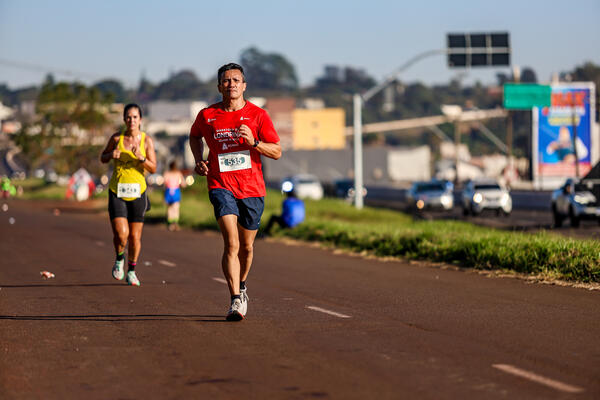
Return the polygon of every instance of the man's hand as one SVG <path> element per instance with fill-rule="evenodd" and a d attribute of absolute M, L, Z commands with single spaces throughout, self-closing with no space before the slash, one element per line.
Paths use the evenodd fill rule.
<path fill-rule="evenodd" d="M 114 149 L 112 152 L 112 158 L 115 159 L 119 159 L 121 154 L 121 153 L 119 149 Z"/>
<path fill-rule="evenodd" d="M 207 175 L 209 171 L 209 166 L 208 168 L 209 161 L 207 160 L 205 161 L 196 162 L 195 171 L 195 172 L 201 176 L 207 176 Z"/>
<path fill-rule="evenodd" d="M 248 145 L 249 146 L 253 146 L 255 142 L 255 139 L 253 135 L 252 131 L 247 125 L 243 124 L 239 127 L 239 131 L 241 138 L 243 138 Z"/>

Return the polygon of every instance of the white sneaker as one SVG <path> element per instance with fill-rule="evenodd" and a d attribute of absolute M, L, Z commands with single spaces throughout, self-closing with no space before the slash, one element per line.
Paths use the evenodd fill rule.
<path fill-rule="evenodd" d="M 247 315 L 247 310 L 249 298 L 247 294 L 247 287 L 246 289 L 240 290 L 242 305 L 242 312 L 244 316 Z"/>
<path fill-rule="evenodd" d="M 228 321 L 239 321 L 244 319 L 243 306 L 243 304 L 241 300 L 237 298 L 235 298 L 232 302 L 231 306 L 227 314 L 226 319 Z"/>
<path fill-rule="evenodd" d="M 123 280 L 125 274 L 124 273 L 124 259 L 122 260 L 115 260 L 115 262 L 112 271 L 112 275 L 114 279 L 119 280 Z"/>
<path fill-rule="evenodd" d="M 130 271 L 127 273 L 127 277 L 126 280 L 129 285 L 136 286 L 140 286 L 140 282 L 137 277 L 135 273 L 135 271 Z"/>

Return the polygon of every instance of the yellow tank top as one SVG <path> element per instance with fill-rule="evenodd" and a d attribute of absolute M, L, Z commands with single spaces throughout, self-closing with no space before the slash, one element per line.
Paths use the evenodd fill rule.
<path fill-rule="evenodd" d="M 114 164 L 113 173 L 109 185 L 109 189 L 117 195 L 118 183 L 140 183 L 140 193 L 144 193 L 147 187 L 143 166 L 135 156 L 132 151 L 126 150 L 123 143 L 124 139 L 124 133 L 121 133 L 117 147 L 121 153 L 119 159 L 114 159 Z M 145 140 L 146 136 L 145 132 L 141 132 L 140 150 L 144 158 L 146 157 L 145 144 Z M 136 199 L 134 198 L 121 198 L 124 200 L 128 201 Z"/>

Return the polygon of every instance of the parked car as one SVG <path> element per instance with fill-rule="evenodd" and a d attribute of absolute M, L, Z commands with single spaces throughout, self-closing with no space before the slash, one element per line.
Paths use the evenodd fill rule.
<path fill-rule="evenodd" d="M 410 210 L 415 210 L 420 211 L 426 209 L 435 209 L 450 210 L 454 207 L 453 187 L 444 181 L 431 180 L 433 181 L 421 182 L 415 182 L 407 193 L 406 197 L 407 201 L 407 205 Z"/>
<path fill-rule="evenodd" d="M 497 182 L 488 180 L 482 181 L 477 180 L 468 182 L 462 192 L 461 198 L 463 211 L 463 215 L 471 214 L 476 215 L 480 214 L 483 210 L 495 210 L 498 216 L 501 213 L 508 216 L 512 211 L 512 198 L 508 190 Z"/>
<path fill-rule="evenodd" d="M 563 220 L 568 217 L 572 227 L 578 227 L 581 219 L 596 219 L 600 224 L 600 203 L 596 197 L 592 192 L 592 187 L 573 179 L 568 179 L 563 186 L 552 193 L 552 210 L 555 227 L 562 227 Z"/>
<path fill-rule="evenodd" d="M 307 198 L 316 200 L 320 200 L 323 196 L 324 193 L 322 185 L 316 176 L 308 174 L 299 174 L 283 178 L 281 185 L 281 190 L 284 192 L 294 191 L 297 197 L 302 198 Z"/>
<path fill-rule="evenodd" d="M 343 179 L 338 179 L 333 182 L 334 186 L 334 193 L 336 197 L 343 198 L 350 201 L 354 199 L 355 195 L 354 180 L 345 178 Z M 367 197 L 367 190 L 363 185 L 363 197 Z"/>

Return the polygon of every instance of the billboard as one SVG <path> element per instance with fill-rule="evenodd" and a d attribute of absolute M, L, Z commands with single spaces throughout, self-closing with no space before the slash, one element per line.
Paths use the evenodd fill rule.
<path fill-rule="evenodd" d="M 539 183 L 563 182 L 566 177 L 583 177 L 592 167 L 597 157 L 595 149 L 598 145 L 596 136 L 594 132 L 595 98 L 595 88 L 593 83 L 584 82 L 552 85 L 551 100 L 551 105 L 547 107 L 534 107 L 532 111 L 533 129 L 533 177 L 538 186 L 547 186 Z"/>

